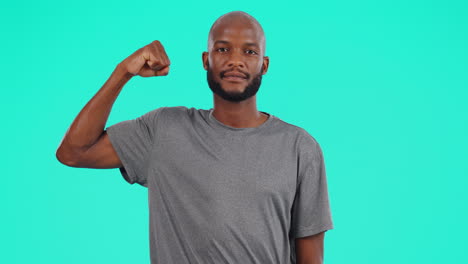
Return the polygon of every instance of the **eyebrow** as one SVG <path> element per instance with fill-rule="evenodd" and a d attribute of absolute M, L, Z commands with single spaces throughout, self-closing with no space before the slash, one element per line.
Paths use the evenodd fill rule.
<path fill-rule="evenodd" d="M 218 40 L 216 41 L 215 41 L 214 45 L 219 44 L 229 44 L 229 42 L 224 40 Z M 244 43 L 244 46 L 253 46 L 259 48 L 259 45 L 255 43 L 247 42 L 249 43 Z"/>

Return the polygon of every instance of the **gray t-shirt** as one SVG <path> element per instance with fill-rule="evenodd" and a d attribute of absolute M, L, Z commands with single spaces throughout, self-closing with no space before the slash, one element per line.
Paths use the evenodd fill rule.
<path fill-rule="evenodd" d="M 306 130 L 288 123 L 270 114 L 266 122 L 257 127 L 237 128 L 223 124 L 212 115 L 213 108 L 207 110 L 178 106 L 157 108 L 135 119 L 119 122 L 107 128 L 109 138 L 123 164 L 119 171 L 130 184 L 137 183 L 148 188 L 151 264 L 219 264 L 223 263 L 238 264 L 296 264 L 294 238 L 312 235 L 333 228 L 329 203 L 324 161 L 322 151 L 318 143 Z"/>

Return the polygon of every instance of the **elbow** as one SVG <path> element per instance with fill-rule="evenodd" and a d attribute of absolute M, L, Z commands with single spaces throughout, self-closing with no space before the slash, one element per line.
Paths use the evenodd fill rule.
<path fill-rule="evenodd" d="M 60 163 L 70 167 L 77 167 L 79 166 L 77 162 L 76 155 L 72 155 L 71 153 L 73 152 L 69 151 L 66 151 L 64 147 L 62 146 L 61 146 L 57 149 L 56 154 L 56 158 Z"/>

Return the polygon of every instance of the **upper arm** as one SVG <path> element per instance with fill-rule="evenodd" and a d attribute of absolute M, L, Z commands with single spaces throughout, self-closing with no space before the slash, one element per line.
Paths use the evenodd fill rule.
<path fill-rule="evenodd" d="M 122 163 L 117 154 L 109 139 L 109 137 L 106 131 L 103 132 L 95 143 L 90 147 L 77 153 L 76 154 L 67 165 L 74 167 L 87 168 L 118 168 L 123 166 Z"/>
<path fill-rule="evenodd" d="M 324 237 L 325 231 L 314 235 L 305 237 L 297 238 L 295 240 L 296 246 L 295 244 L 296 252 L 296 259 L 298 264 L 305 263 L 319 264 L 323 263 L 323 249 Z"/>
<path fill-rule="evenodd" d="M 108 136 L 107 131 L 103 131 L 103 132 L 97 142 L 84 152 L 79 159 L 79 163 L 80 167 L 95 168 L 117 168 L 122 167 L 122 163 L 110 141 Z"/>

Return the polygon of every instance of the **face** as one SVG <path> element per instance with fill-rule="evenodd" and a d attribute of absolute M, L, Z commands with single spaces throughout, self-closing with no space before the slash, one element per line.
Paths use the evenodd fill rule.
<path fill-rule="evenodd" d="M 255 95 L 258 90 L 261 83 L 262 75 L 266 73 L 268 68 L 269 58 L 264 56 L 263 33 L 255 24 L 244 21 L 236 20 L 238 21 L 226 21 L 218 23 L 213 29 L 208 44 L 208 52 L 203 53 L 203 61 L 204 67 L 207 71 L 207 80 L 211 90 L 224 99 L 233 102 L 239 102 L 247 99 Z"/>

